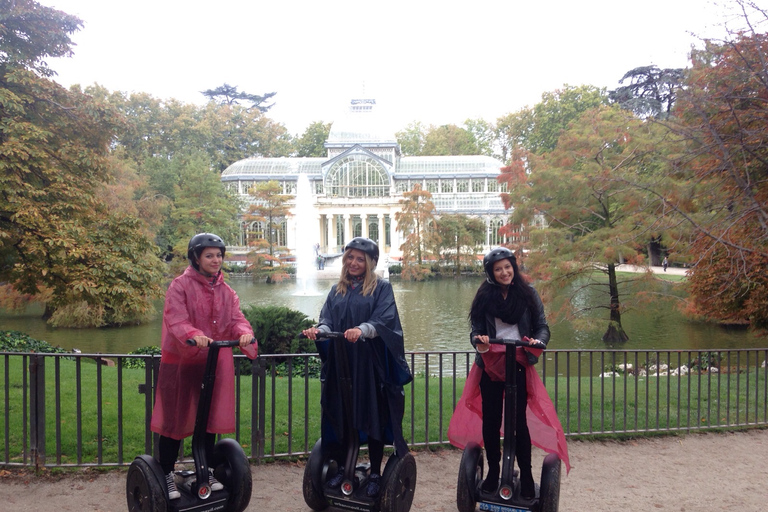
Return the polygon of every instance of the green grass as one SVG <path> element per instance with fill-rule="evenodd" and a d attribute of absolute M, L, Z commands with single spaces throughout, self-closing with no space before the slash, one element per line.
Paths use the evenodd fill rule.
<path fill-rule="evenodd" d="M 703 428 L 725 428 L 767 423 L 766 370 L 753 367 L 732 373 L 692 375 L 677 377 L 635 377 L 631 375 L 612 378 L 584 377 L 547 377 L 545 383 L 567 434 L 586 436 L 615 433 L 669 432 Z M 145 408 L 145 395 L 137 393 L 146 378 L 142 369 L 123 369 L 119 376 L 117 367 L 100 366 L 90 359 L 55 358 L 47 356 L 45 407 L 47 465 L 127 464 L 138 454 L 148 452 L 145 444 L 147 415 Z M 268 372 L 264 391 L 266 406 L 263 454 L 267 456 L 297 456 L 311 449 L 320 432 L 320 379 L 309 377 L 306 385 L 303 377 L 290 378 Z M 421 373 L 405 389 L 406 406 L 403 427 L 406 440 L 412 445 L 444 444 L 453 408 L 463 389 L 464 379 L 429 377 Z M 0 459 L 10 463 L 28 463 L 29 427 L 24 428 L 24 379 L 29 387 L 30 373 L 22 370 L 22 356 L 0 356 L 0 392 L 8 412 L 0 417 L 3 439 L 0 449 Z M 239 440 L 248 455 L 259 457 L 259 447 L 252 444 L 251 413 L 253 378 L 244 375 L 239 382 Z M 122 392 L 122 421 L 118 421 L 119 388 Z M 61 422 L 56 423 L 57 393 Z M 97 393 L 99 378 L 102 391 L 100 399 Z M 100 412 L 102 420 L 99 433 L 97 419 Z"/>

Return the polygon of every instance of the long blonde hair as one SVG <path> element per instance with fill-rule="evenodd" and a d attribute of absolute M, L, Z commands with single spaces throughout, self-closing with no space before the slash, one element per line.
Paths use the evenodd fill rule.
<path fill-rule="evenodd" d="M 375 290 L 377 285 L 377 277 L 374 270 L 375 266 L 374 260 L 366 253 L 363 253 L 365 257 L 366 267 L 362 287 L 362 295 L 365 296 L 371 295 Z M 342 256 L 342 269 L 339 281 L 336 286 L 336 290 L 337 294 L 345 295 L 347 291 L 351 286 L 352 280 L 350 276 L 347 262 L 349 253 L 354 249 L 347 249 Z"/>

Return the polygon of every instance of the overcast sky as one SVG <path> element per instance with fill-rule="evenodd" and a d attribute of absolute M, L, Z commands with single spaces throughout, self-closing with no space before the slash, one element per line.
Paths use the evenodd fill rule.
<path fill-rule="evenodd" d="M 426 125 L 461 124 L 468 118 L 482 118 L 492 122 L 503 115 L 537 103 L 543 93 L 568 85 L 587 84 L 614 89 L 625 72 L 638 66 L 688 67 L 687 55 L 703 36 L 721 36 L 724 11 L 707 0 L 645 0 L 641 2 L 621 2 L 614 0 L 445 0 L 327 1 L 256 0 L 38 0 L 82 19 L 85 27 L 72 37 L 76 45 L 74 57 L 49 61 L 62 85 L 98 83 L 113 91 L 146 92 L 158 98 L 202 104 L 206 101 L 200 91 L 228 83 L 250 93 L 278 92 L 270 116 L 298 135 L 313 121 L 333 122 L 353 97 L 373 97 L 389 115 L 394 131 L 417 119 Z"/>

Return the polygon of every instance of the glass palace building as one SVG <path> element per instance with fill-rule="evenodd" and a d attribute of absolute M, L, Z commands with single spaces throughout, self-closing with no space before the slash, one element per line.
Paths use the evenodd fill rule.
<path fill-rule="evenodd" d="M 506 242 L 499 234 L 499 230 L 507 221 L 508 212 L 504 209 L 500 196 L 503 188 L 496 179 L 503 164 L 494 158 L 483 156 L 402 156 L 394 133 L 383 133 L 378 119 L 375 99 L 352 100 L 346 115 L 333 123 L 325 146 L 327 157 L 279 158 L 249 158 L 235 162 L 224 171 L 221 178 L 225 185 L 238 193 L 249 203 L 255 200 L 248 192 L 256 183 L 273 180 L 280 183 L 283 193 L 292 196 L 290 216 L 284 220 L 277 234 L 277 244 L 286 247 L 295 255 L 305 246 L 313 247 L 319 244 L 320 252 L 328 254 L 341 252 L 345 244 L 355 236 L 370 237 L 380 245 L 383 263 L 390 258 L 399 259 L 404 235 L 398 229 L 395 215 L 401 208 L 402 193 L 412 190 L 417 183 L 431 193 L 437 217 L 441 214 L 463 214 L 483 219 L 487 228 L 484 249 Z M 242 221 L 238 247 L 232 247 L 233 251 L 244 251 L 248 240 L 255 236 L 263 236 L 264 230 L 258 223 Z"/>

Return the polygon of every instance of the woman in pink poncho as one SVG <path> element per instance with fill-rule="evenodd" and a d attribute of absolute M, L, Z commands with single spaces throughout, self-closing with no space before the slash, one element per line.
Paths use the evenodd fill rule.
<path fill-rule="evenodd" d="M 189 266 L 182 275 L 173 280 L 166 294 L 162 330 L 162 352 L 156 392 L 156 397 L 150 429 L 160 435 L 158 449 L 159 461 L 166 475 L 170 499 L 178 499 L 180 495 L 173 481 L 173 470 L 182 439 L 193 434 L 199 396 L 208 350 L 209 342 L 238 339 L 240 350 L 253 360 L 257 355 L 257 344 L 249 344 L 254 337 L 252 328 L 240 309 L 239 298 L 233 289 L 224 282 L 221 270 L 225 247 L 220 237 L 207 233 L 200 233 L 191 238 L 188 248 Z M 211 458 L 217 434 L 230 433 L 235 430 L 234 360 L 231 348 L 221 348 L 219 355 L 206 438 L 206 455 Z M 210 475 L 211 490 L 218 490 L 222 486 Z M 186 344 L 187 339 L 195 340 L 196 346 Z"/>
<path fill-rule="evenodd" d="M 489 344 L 490 338 L 521 339 L 527 337 L 547 344 L 550 336 L 542 302 L 536 291 L 520 274 L 514 254 L 506 248 L 498 248 L 489 252 L 483 260 L 486 278 L 477 291 L 470 310 L 471 332 L 470 339 L 477 352 L 476 359 L 465 384 L 463 393 L 450 422 L 448 436 L 452 444 L 461 448 L 471 441 L 484 444 L 488 466 L 487 476 L 482 485 L 483 492 L 495 492 L 499 486 L 501 453 L 500 431 L 502 427 L 505 372 L 505 346 Z M 539 350 L 525 350 L 519 347 L 517 351 L 517 407 L 516 458 L 520 472 L 521 496 L 532 499 L 536 494 L 531 465 L 531 442 L 544 450 L 558 454 L 570 469 L 563 431 L 546 390 L 533 366 L 538 360 Z"/>

